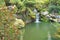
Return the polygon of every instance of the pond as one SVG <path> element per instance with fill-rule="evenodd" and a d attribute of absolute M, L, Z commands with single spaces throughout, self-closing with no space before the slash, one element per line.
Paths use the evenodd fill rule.
<path fill-rule="evenodd" d="M 53 37 L 52 36 L 56 30 L 56 26 L 55 28 L 54 25 L 52 23 L 42 22 L 40 23 L 33 23 L 26 25 L 26 26 L 23 30 L 22 28 L 22 32 L 20 36 L 20 40 L 55 40 L 51 38 Z"/>

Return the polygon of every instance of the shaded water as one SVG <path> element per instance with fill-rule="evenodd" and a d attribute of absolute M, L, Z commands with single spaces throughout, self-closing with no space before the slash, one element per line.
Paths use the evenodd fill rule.
<path fill-rule="evenodd" d="M 26 28 L 23 29 L 23 31 L 22 31 L 23 33 L 21 34 L 20 40 L 53 40 L 51 38 L 49 39 L 49 35 L 51 36 L 51 34 L 53 34 L 56 28 L 51 23 L 44 23 L 43 21 L 42 23 L 31 23 L 31 24 L 26 25 Z M 50 34 L 48 35 L 48 34 Z M 21 39 L 21 38 L 23 38 Z M 48 32 L 49 32 L 49 33 Z"/>

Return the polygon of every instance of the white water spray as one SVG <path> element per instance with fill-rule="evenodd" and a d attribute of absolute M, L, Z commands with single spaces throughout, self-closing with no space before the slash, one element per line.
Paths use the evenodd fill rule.
<path fill-rule="evenodd" d="M 39 13 L 37 13 L 36 16 L 36 21 L 34 22 L 39 23 Z"/>
<path fill-rule="evenodd" d="M 39 19 L 39 14 L 35 8 L 34 11 L 36 14 L 36 21 L 34 22 L 39 23 L 40 22 Z"/>

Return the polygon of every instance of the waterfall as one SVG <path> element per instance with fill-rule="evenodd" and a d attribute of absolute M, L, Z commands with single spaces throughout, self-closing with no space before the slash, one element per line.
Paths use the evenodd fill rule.
<path fill-rule="evenodd" d="M 34 22 L 39 23 L 39 13 L 37 13 L 36 16 L 36 21 Z"/>
<path fill-rule="evenodd" d="M 39 14 L 35 8 L 34 11 L 36 14 L 36 21 L 34 22 L 39 23 Z"/>

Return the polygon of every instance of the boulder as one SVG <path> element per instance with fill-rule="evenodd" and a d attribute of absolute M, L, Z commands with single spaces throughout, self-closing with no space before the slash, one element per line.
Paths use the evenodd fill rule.
<path fill-rule="evenodd" d="M 25 27 L 25 24 L 23 20 L 21 19 L 17 19 L 16 17 L 14 25 L 17 26 L 19 27 L 17 28 Z"/>
<path fill-rule="evenodd" d="M 42 15 L 46 15 L 50 12 L 46 11 L 45 12 L 41 12 Z"/>

